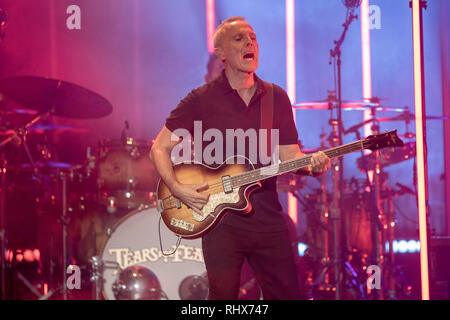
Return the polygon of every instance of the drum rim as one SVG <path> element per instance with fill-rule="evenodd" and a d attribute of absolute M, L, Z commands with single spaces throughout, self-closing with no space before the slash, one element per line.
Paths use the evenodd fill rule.
<path fill-rule="evenodd" d="M 99 250 L 99 251 L 102 257 L 106 246 L 106 244 L 111 237 L 112 235 L 123 222 L 132 216 L 145 210 L 153 208 L 157 208 L 157 206 L 143 205 L 133 210 L 132 210 L 128 213 L 119 219 L 110 229 L 109 233 L 104 241 L 101 246 L 101 250 Z"/>
<path fill-rule="evenodd" d="M 129 146 L 144 147 L 150 147 L 153 143 L 154 140 L 152 139 L 134 138 L 128 137 L 124 139 L 114 139 L 108 138 L 101 140 L 97 143 L 100 148 L 107 147 L 125 147 Z M 132 143 L 126 143 L 127 139 L 132 139 Z"/>
<path fill-rule="evenodd" d="M 101 246 L 101 250 L 99 250 L 101 259 L 103 259 L 104 250 L 106 249 L 106 245 L 113 234 L 121 224 L 127 220 L 129 218 L 143 211 L 148 209 L 157 208 L 157 206 L 156 206 L 143 205 L 131 211 L 119 219 L 112 227 L 108 233 L 107 236 Z M 107 294 L 104 284 L 102 287 L 102 293 L 103 297 L 107 300 L 111 300 L 111 299 Z M 120 267 L 118 268 L 122 271 Z M 103 277 L 103 272 L 102 274 L 102 279 Z"/>

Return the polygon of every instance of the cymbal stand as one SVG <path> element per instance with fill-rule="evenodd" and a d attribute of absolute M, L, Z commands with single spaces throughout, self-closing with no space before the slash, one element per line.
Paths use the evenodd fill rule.
<path fill-rule="evenodd" d="M 67 300 L 67 271 L 66 273 L 67 267 L 67 226 L 69 222 L 69 219 L 67 215 L 67 173 L 63 172 L 60 172 L 59 177 L 61 179 L 62 187 L 61 185 L 62 193 L 62 212 L 60 220 L 62 227 L 62 235 L 63 255 L 62 260 L 63 258 L 63 266 L 62 270 L 63 276 L 63 300 Z"/>
<path fill-rule="evenodd" d="M 308 293 L 308 299 L 316 299 L 317 290 L 322 291 L 325 289 L 325 291 L 329 291 L 333 289 L 329 282 L 329 271 L 333 268 L 333 264 L 330 260 L 330 258 L 322 258 L 320 262 L 322 265 L 321 270 L 315 278 L 309 289 L 312 289 Z M 316 208 L 299 196 L 299 192 L 293 189 L 288 192 L 293 195 L 297 199 L 299 203 L 303 205 L 303 212 L 307 213 L 309 219 L 310 219 L 316 224 L 317 224 L 321 231 L 324 230 L 328 236 L 329 230 L 327 224 L 325 224 L 321 216 L 317 217 L 316 212 L 317 212 Z M 326 245 L 328 249 L 328 244 L 326 244 Z"/>
<path fill-rule="evenodd" d="M 71 169 L 68 171 L 64 171 L 62 170 L 58 172 L 58 176 L 61 182 L 61 188 L 62 212 L 59 221 L 62 227 L 62 255 L 63 263 L 62 261 L 63 285 L 63 299 L 67 301 L 67 278 L 68 256 L 68 235 L 67 228 L 70 222 L 71 217 L 68 214 L 68 205 L 67 184 L 68 178 L 70 179 L 72 178 L 77 167 Z"/>
<path fill-rule="evenodd" d="M 7 244 L 5 222 L 6 224 L 6 173 L 7 173 L 6 169 L 7 163 L 4 158 L 4 154 L 2 154 L 0 169 L 1 169 L 0 176 L 1 174 L 0 183 L 0 240 L 1 242 L 0 247 L 1 251 L 0 255 L 1 263 L 0 277 L 1 283 L 0 296 L 0 300 L 6 300 L 6 250 L 7 250 L 6 246 Z M 3 39 L 5 36 L 5 29 L 8 24 L 8 18 L 5 11 L 0 7 L 0 39 Z M 14 135 L 12 135 L 0 143 L 0 149 L 6 144 L 14 140 Z"/>
<path fill-rule="evenodd" d="M 388 192 L 387 203 L 388 208 L 387 209 L 386 223 L 385 227 L 386 229 L 389 247 L 388 252 L 388 258 L 389 256 L 388 265 L 389 263 L 388 286 L 389 286 L 388 293 L 390 299 L 395 299 L 395 285 L 394 276 L 395 256 L 393 248 L 394 235 L 395 219 L 395 213 L 393 209 L 393 197 L 391 193 L 392 192 Z"/>
<path fill-rule="evenodd" d="M 0 202 L 0 230 L 1 252 L 0 256 L 1 262 L 1 297 L 0 299 L 5 300 L 6 298 L 6 259 L 7 255 L 6 252 L 7 248 L 6 229 L 6 198 L 7 184 L 6 186 L 7 162 L 4 158 L 4 154 L 2 154 L 0 169 Z"/>
<path fill-rule="evenodd" d="M 342 261 L 342 251 L 339 246 L 340 242 L 339 235 L 339 226 L 341 218 L 341 212 L 340 199 L 342 195 L 340 186 L 339 185 L 339 173 L 342 163 L 337 159 L 333 159 L 331 164 L 332 172 L 332 182 L 333 198 L 331 202 L 331 206 L 329 209 L 329 218 L 332 222 L 333 236 L 333 253 L 334 275 L 335 277 L 334 282 L 336 287 L 335 290 L 335 299 L 339 301 L 342 297 L 342 277 L 343 275 L 341 267 Z M 330 118 L 329 123 L 332 128 L 331 134 L 328 139 L 331 147 L 338 146 L 340 141 L 338 133 L 338 120 Z"/>
<path fill-rule="evenodd" d="M 327 181 L 327 177 L 324 173 L 320 178 L 321 198 L 322 208 L 320 218 L 323 225 L 328 226 L 329 211 L 328 200 L 327 187 L 326 183 Z M 323 230 L 323 254 L 322 263 L 327 266 L 330 260 L 329 249 L 329 233 L 328 228 Z M 324 279 L 324 285 L 327 291 L 330 287 L 329 278 L 329 274 L 327 272 Z M 321 147 L 326 147 L 326 141 L 325 143 L 326 134 L 322 131 L 320 136 L 321 140 Z"/>
<path fill-rule="evenodd" d="M 328 175 L 324 174 L 320 178 L 320 197 L 321 209 L 319 219 L 320 232 L 323 236 L 323 245 L 320 262 L 321 266 L 321 270 L 316 277 L 311 287 L 312 287 L 311 298 L 315 298 L 316 290 L 330 292 L 333 288 L 330 282 L 330 270 L 338 266 L 338 259 L 334 259 L 331 263 L 329 243 L 329 231 L 328 222 L 330 213 L 333 209 L 329 208 L 327 189 L 326 183 Z M 321 140 L 321 147 L 326 147 L 326 135 L 323 131 L 320 136 Z M 337 224 L 333 224 L 333 235 L 337 235 Z M 337 244 L 335 241 L 335 258 L 339 251 L 337 248 Z M 336 140 L 337 135 L 329 137 L 333 140 Z M 300 200 L 295 192 L 291 192 L 296 198 Z M 337 290 L 336 289 L 334 293 L 335 295 Z"/>
<path fill-rule="evenodd" d="M 380 196 L 381 192 L 381 185 L 380 176 L 381 176 L 380 151 L 376 149 L 375 154 L 375 166 L 373 174 L 373 182 L 371 185 L 372 206 L 371 204 L 371 228 L 373 248 L 372 257 L 372 262 L 379 266 L 382 274 L 382 270 L 384 259 L 383 233 L 384 227 L 382 222 L 383 216 L 383 211 L 381 205 L 381 200 Z M 372 134 L 379 134 L 379 126 L 376 120 L 376 113 L 375 108 L 372 108 L 372 119 L 374 120 L 371 127 Z M 375 298 L 383 300 L 383 290 L 374 290 Z M 367 169 L 366 171 L 368 175 Z"/>
<path fill-rule="evenodd" d="M 405 117 L 405 132 L 404 137 L 407 139 L 411 139 L 415 137 L 415 134 L 410 132 L 409 131 L 409 126 L 411 121 L 409 117 L 407 116 L 410 115 L 409 108 L 408 106 L 405 106 L 405 109 L 404 114 L 408 115 Z"/>

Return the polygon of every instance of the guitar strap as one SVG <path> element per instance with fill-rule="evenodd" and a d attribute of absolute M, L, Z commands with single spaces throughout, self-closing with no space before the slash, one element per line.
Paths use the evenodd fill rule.
<path fill-rule="evenodd" d="M 271 158 L 271 131 L 273 122 L 274 104 L 273 84 L 265 81 L 263 81 L 266 91 L 266 93 L 262 96 L 261 101 L 261 116 L 260 129 L 266 129 L 267 135 L 267 156 Z M 260 151 L 262 146 L 263 141 L 260 138 Z"/>

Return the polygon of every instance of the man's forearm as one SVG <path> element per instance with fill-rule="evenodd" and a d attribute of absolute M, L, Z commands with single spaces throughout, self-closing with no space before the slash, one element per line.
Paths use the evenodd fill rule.
<path fill-rule="evenodd" d="M 280 160 L 284 162 L 288 160 L 300 158 L 300 157 L 305 156 L 305 154 L 301 152 L 297 145 L 295 147 L 291 146 L 293 147 L 280 148 Z M 302 168 L 292 173 L 299 175 L 301 175 L 314 176 L 312 171 L 312 167 L 310 166 L 306 166 L 308 167 Z"/>
<path fill-rule="evenodd" d="M 178 182 L 175 175 L 169 153 L 165 150 L 157 148 L 152 148 L 150 155 L 150 157 L 155 166 L 156 169 L 162 179 L 169 189 L 173 189 L 173 188 Z"/>

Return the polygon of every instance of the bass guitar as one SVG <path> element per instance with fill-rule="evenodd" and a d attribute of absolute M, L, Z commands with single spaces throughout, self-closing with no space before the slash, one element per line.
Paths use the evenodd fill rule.
<path fill-rule="evenodd" d="M 311 154 L 268 166 L 255 169 L 253 164 L 247 158 L 245 163 L 236 157 L 228 159 L 218 167 L 211 167 L 207 165 L 196 163 L 184 163 L 178 164 L 173 167 L 176 178 L 182 184 L 203 184 L 207 181 L 207 189 L 201 190 L 210 194 L 207 204 L 201 210 L 203 214 L 199 214 L 174 196 L 164 182 L 160 179 L 157 189 L 157 207 L 166 226 L 174 233 L 182 238 L 191 239 L 200 237 L 209 231 L 229 212 L 238 212 L 244 214 L 251 211 L 251 204 L 249 200 L 250 193 L 261 186 L 261 181 L 276 176 L 295 171 L 310 165 Z M 386 133 L 368 136 L 367 138 L 322 151 L 331 159 L 366 149 L 374 151 L 387 147 L 403 147 L 403 141 L 396 136 L 398 131 L 394 130 Z"/>

